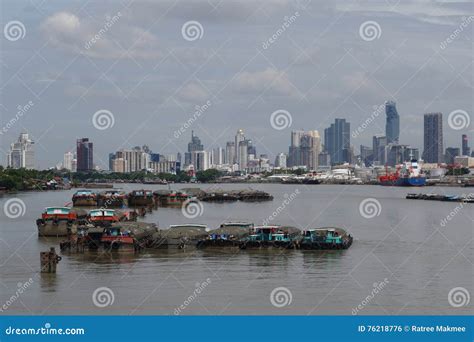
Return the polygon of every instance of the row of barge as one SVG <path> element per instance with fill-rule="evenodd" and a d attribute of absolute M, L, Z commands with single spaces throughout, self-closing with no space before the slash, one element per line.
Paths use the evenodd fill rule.
<path fill-rule="evenodd" d="M 252 223 L 240 222 L 230 222 L 221 224 L 217 229 L 211 230 L 206 225 L 194 224 L 172 225 L 166 229 L 160 229 L 154 224 L 130 220 L 114 209 L 94 209 L 88 212 L 86 216 L 79 217 L 75 209 L 65 207 L 51 208 L 45 209 L 41 219 L 37 220 L 38 232 L 39 236 L 58 237 L 67 237 L 60 244 L 61 250 L 74 250 L 78 251 L 103 249 L 108 250 L 119 250 L 125 248 L 132 248 L 136 251 L 146 248 L 161 249 L 188 249 L 192 248 L 203 249 L 223 248 L 228 249 L 312 249 L 316 250 L 327 249 L 346 249 L 350 247 L 353 241 L 353 237 L 341 228 L 320 228 L 308 229 L 303 231 L 294 227 L 277 225 L 265 226 L 256 226 Z"/>
<path fill-rule="evenodd" d="M 228 191 L 220 190 L 210 190 L 206 191 L 196 188 L 176 191 L 170 190 L 133 190 L 127 194 L 123 191 L 114 189 L 104 191 L 97 193 L 89 189 L 84 189 L 76 191 L 72 198 L 72 203 L 74 207 L 95 207 L 93 206 L 112 208 L 120 208 L 127 205 L 130 207 L 141 207 L 158 206 L 171 207 L 176 206 L 181 207 L 185 202 L 195 198 L 201 201 L 210 202 L 224 202 L 241 201 L 248 202 L 273 200 L 273 196 L 265 192 L 256 190 L 232 190 Z"/>
<path fill-rule="evenodd" d="M 474 203 L 474 196 L 473 194 L 465 195 L 449 195 L 435 194 L 427 193 L 429 194 L 417 193 L 410 193 L 406 195 L 406 199 L 423 200 L 440 201 L 451 202 Z"/>

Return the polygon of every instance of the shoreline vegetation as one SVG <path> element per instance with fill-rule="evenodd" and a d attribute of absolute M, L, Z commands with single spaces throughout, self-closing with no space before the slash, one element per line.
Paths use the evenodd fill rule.
<path fill-rule="evenodd" d="M 191 177 L 184 171 L 174 174 L 164 173 L 156 174 L 144 171 L 129 173 L 117 173 L 104 171 L 74 172 L 54 169 L 46 170 L 21 169 L 5 168 L 0 165 L 0 192 L 35 191 L 69 189 L 73 187 L 84 187 L 103 184 L 122 183 L 155 184 L 184 183 L 263 183 L 276 182 L 268 177 L 277 173 L 268 172 L 257 175 L 229 175 L 215 169 L 210 169 L 197 172 L 195 177 Z M 466 177 L 466 171 L 453 174 L 453 172 L 448 171 L 445 177 L 429 184 L 440 186 L 467 186 L 473 183 L 471 176 L 467 183 L 459 181 L 458 177 Z M 323 184 L 337 184 L 376 185 L 377 181 L 369 180 L 353 182 L 347 181 L 337 182 L 323 182 Z M 278 170 L 279 175 L 284 174 L 300 176 L 306 172 L 300 168 L 296 170 Z"/>

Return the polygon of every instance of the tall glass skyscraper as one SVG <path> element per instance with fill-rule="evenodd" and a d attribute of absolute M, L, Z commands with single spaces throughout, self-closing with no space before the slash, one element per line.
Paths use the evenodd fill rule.
<path fill-rule="evenodd" d="M 331 160 L 331 164 L 339 164 L 347 162 L 351 162 L 350 139 L 350 123 L 344 119 L 340 119 L 336 118 L 334 123 L 329 127 L 324 130 L 325 134 L 324 138 L 325 144 L 325 150 L 329 153 Z"/>
<path fill-rule="evenodd" d="M 386 121 L 386 133 L 387 143 L 398 144 L 399 140 L 400 126 L 400 120 L 399 115 L 396 108 L 396 103 L 392 101 L 388 101 L 385 103 Z"/>
<path fill-rule="evenodd" d="M 423 158 L 425 162 L 430 163 L 443 163 L 443 134 L 442 117 L 442 113 L 428 113 L 424 115 L 424 145 Z"/>
<path fill-rule="evenodd" d="M 80 138 L 82 139 L 77 139 L 76 144 L 77 166 L 77 171 L 89 171 L 93 170 L 93 143 L 87 138 Z"/>

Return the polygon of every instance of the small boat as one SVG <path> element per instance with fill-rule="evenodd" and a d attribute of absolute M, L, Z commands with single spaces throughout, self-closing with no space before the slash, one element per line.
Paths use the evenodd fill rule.
<path fill-rule="evenodd" d="M 73 229 L 73 226 L 77 224 L 78 214 L 69 207 L 47 207 L 43 212 L 40 218 L 36 220 L 38 231 L 38 236 L 54 237 L 67 236 L 69 232 Z"/>
<path fill-rule="evenodd" d="M 300 230 L 292 227 L 276 226 L 258 226 L 250 228 L 248 237 L 242 239 L 240 246 L 241 249 L 258 248 L 271 248 L 288 249 L 296 247 L 293 240 Z"/>
<path fill-rule="evenodd" d="M 196 247 L 204 249 L 205 248 L 226 248 L 239 247 L 241 243 L 241 239 L 245 236 L 249 234 L 249 229 L 253 228 L 253 223 L 241 222 L 228 222 L 221 224 L 219 228 L 211 231 L 209 235 L 204 239 L 199 240 Z"/>
<path fill-rule="evenodd" d="M 303 231 L 301 240 L 299 240 L 297 244 L 300 249 L 309 250 L 334 249 L 346 249 L 350 247 L 353 241 L 353 237 L 347 233 L 344 229 L 338 228 L 317 228 Z"/>
<path fill-rule="evenodd" d="M 176 207 L 181 208 L 184 202 L 191 199 L 193 196 L 183 191 L 156 190 L 158 191 L 153 192 L 154 197 L 156 202 L 159 206 L 166 207 Z"/>
<path fill-rule="evenodd" d="M 79 190 L 75 192 L 72 198 L 73 206 L 97 206 L 98 204 L 97 194 L 90 190 L 84 189 L 83 190 Z"/>
<path fill-rule="evenodd" d="M 406 195 L 406 199 L 423 199 L 423 194 L 410 193 Z"/>
<path fill-rule="evenodd" d="M 125 192 L 118 190 L 105 190 L 107 191 L 103 191 L 98 194 L 98 206 L 104 207 L 107 208 L 121 208 L 125 206 L 126 196 Z"/>
<path fill-rule="evenodd" d="M 204 239 L 208 234 L 208 229 L 206 225 L 198 224 L 184 224 L 180 225 L 171 225 L 168 229 L 164 230 L 160 230 L 154 234 L 153 243 L 152 247 L 156 248 L 181 249 L 192 247 L 196 247 L 199 240 Z"/>
<path fill-rule="evenodd" d="M 273 196 L 268 193 L 261 191 L 256 190 L 246 191 L 239 191 L 238 196 L 240 201 L 248 202 L 252 202 L 269 201 L 273 200 Z"/>
<path fill-rule="evenodd" d="M 154 202 L 153 193 L 151 190 L 134 190 L 128 194 L 128 205 L 131 206 L 153 206 Z"/>

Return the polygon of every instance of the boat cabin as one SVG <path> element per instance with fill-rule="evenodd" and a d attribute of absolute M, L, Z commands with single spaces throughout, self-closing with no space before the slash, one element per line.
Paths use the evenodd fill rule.
<path fill-rule="evenodd" d="M 333 243 L 338 244 L 343 242 L 342 240 L 346 233 L 345 231 L 339 228 L 320 228 L 318 229 L 312 229 L 303 231 L 303 239 L 308 240 L 314 242 Z"/>
<path fill-rule="evenodd" d="M 42 219 L 45 220 L 49 219 L 68 220 L 75 220 L 77 217 L 76 213 L 73 211 L 68 207 L 47 207 L 42 214 Z"/>
<path fill-rule="evenodd" d="M 283 227 L 279 226 L 258 226 L 250 228 L 249 239 L 251 241 L 280 241 L 284 242 L 291 241 L 291 239 L 287 231 L 284 231 Z"/>

